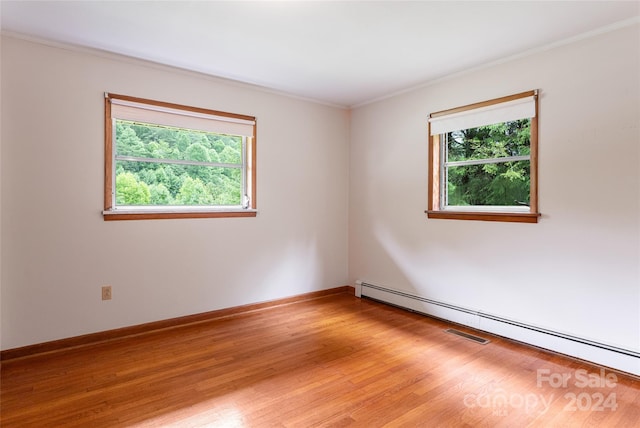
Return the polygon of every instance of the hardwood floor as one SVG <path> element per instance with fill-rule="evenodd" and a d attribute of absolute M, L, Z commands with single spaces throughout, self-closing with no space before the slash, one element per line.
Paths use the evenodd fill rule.
<path fill-rule="evenodd" d="M 152 426 L 197 427 L 344 427 L 415 426 L 434 427 L 574 427 L 637 427 L 640 414 L 640 379 L 453 325 L 453 327 L 492 340 L 485 346 L 443 331 L 449 324 L 344 293 L 256 311 L 64 351 L 5 361 L 1 364 L 1 427 L 143 427 Z"/>

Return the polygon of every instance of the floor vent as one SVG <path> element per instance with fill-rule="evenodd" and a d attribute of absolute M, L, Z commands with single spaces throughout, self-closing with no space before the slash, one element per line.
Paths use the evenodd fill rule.
<path fill-rule="evenodd" d="M 453 334 L 484 345 L 490 342 L 489 340 L 470 334 L 450 328 L 445 330 L 445 332 Z"/>

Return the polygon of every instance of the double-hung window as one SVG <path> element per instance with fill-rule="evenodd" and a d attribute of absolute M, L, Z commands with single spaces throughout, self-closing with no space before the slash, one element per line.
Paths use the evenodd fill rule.
<path fill-rule="evenodd" d="M 115 220 L 167 218 L 224 217 L 248 217 L 256 215 L 256 122 L 255 117 L 107 93 L 105 97 L 105 167 L 104 220 Z"/>
<path fill-rule="evenodd" d="M 429 123 L 429 139 L 430 149 L 429 176 L 430 184 L 428 218 L 439 218 L 520 222 L 536 223 L 538 219 L 537 174 L 537 90 L 522 93 L 430 114 Z"/>

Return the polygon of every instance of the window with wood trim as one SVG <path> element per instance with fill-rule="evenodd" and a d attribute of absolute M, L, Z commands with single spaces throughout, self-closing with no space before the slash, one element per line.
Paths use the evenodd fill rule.
<path fill-rule="evenodd" d="M 539 215 L 537 187 L 537 97 L 537 90 L 522 93 L 434 113 L 429 116 L 429 197 L 427 214 L 429 218 L 458 219 L 537 223 Z"/>
<path fill-rule="evenodd" d="M 221 217 L 252 217 L 256 215 L 256 121 L 254 117 L 121 95 L 105 93 L 105 167 L 104 220 Z"/>

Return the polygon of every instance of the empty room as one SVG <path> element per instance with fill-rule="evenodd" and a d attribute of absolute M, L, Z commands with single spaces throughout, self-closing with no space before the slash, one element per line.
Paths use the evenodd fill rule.
<path fill-rule="evenodd" d="M 446 1 L 1 1 L 0 6 L 0 426 L 18 427 L 637 427 L 640 414 L 640 4 L 636 1 Z"/>

